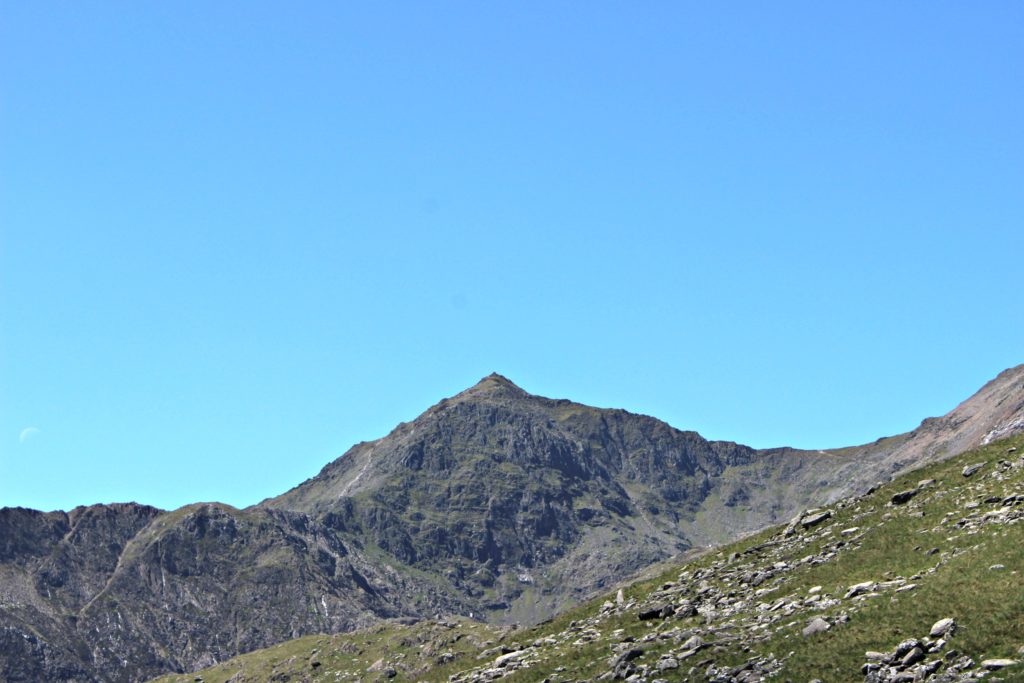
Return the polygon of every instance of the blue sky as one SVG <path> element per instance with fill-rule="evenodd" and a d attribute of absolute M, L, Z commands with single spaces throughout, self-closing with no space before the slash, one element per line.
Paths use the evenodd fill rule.
<path fill-rule="evenodd" d="M 1024 318 L 1021 300 L 1024 194 L 1024 5 L 1017 2 L 961 3 L 303 3 L 5 2 L 0 22 L 0 504 L 50 509 L 130 499 L 170 508 L 200 499 L 248 505 L 295 485 L 359 440 L 370 440 L 496 370 L 532 392 L 647 413 L 706 436 L 762 446 L 837 447 L 901 432 L 953 407 L 1004 368 L 1024 361 Z"/>

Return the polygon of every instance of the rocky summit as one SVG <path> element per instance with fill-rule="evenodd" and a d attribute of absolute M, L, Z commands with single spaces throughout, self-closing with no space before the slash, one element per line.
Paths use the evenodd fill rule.
<path fill-rule="evenodd" d="M 310 634 L 332 634 L 404 620 L 408 639 L 433 638 L 438 617 L 469 628 L 463 647 L 479 634 L 481 648 L 502 624 L 539 622 L 657 563 L 696 554 L 774 524 L 784 523 L 781 547 L 835 533 L 841 515 L 837 502 L 861 494 L 901 474 L 1024 430 L 1024 365 L 1006 371 L 945 417 L 927 420 L 916 430 L 866 445 L 831 451 L 759 450 L 728 442 L 713 442 L 650 417 L 531 395 L 500 375 L 492 375 L 376 441 L 360 444 L 290 491 L 246 510 L 204 502 L 169 512 L 132 504 L 79 508 L 68 513 L 0 509 L 0 678 L 6 681 L 140 681 L 165 672 L 190 672 L 242 653 Z M 699 575 L 678 580 L 687 594 L 666 593 L 662 602 L 629 598 L 611 603 L 615 615 L 639 610 L 638 624 L 693 617 L 707 607 Z M 615 670 L 671 671 L 715 641 L 695 631 L 686 639 L 682 639 L 659 666 L 648 665 L 649 651 L 643 644 L 614 651 Z M 755 594 L 793 563 L 781 554 L 773 566 L 749 564 L 741 581 Z M 903 501 L 889 500 L 894 510 L 916 510 L 934 491 L 923 481 L 887 495 L 915 491 Z M 503 673 L 530 664 L 530 655 L 497 651 Z M 746 669 L 761 675 L 779 668 L 780 658 L 762 655 Z M 826 617 L 800 625 L 810 636 L 834 630 L 835 621 Z M 835 554 L 859 540 L 856 529 L 835 539 Z M 875 585 L 898 580 L 866 576 L 862 594 L 881 594 Z M 400 672 L 402 663 L 383 659 L 375 673 Z M 987 482 L 984 466 L 961 479 Z M 856 600 L 858 595 L 836 597 L 833 590 L 818 600 Z M 739 593 L 724 592 L 723 614 Z M 582 625 L 573 639 L 588 641 Z"/>

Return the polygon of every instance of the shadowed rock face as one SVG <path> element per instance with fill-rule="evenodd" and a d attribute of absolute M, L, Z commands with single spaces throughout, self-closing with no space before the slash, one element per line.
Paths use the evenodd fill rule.
<path fill-rule="evenodd" d="M 241 511 L 219 504 L 195 504 L 170 513 L 138 505 L 95 506 L 77 509 L 66 515 L 8 508 L 0 510 L 0 528 L 8 545 L 0 572 L 0 681 L 84 680 L 138 681 L 161 672 L 189 670 L 243 652 L 311 632 L 338 632 L 368 625 L 379 618 L 466 610 L 456 596 L 444 595 L 427 582 L 416 580 L 368 559 L 319 522 L 299 513 L 259 510 Z"/>
<path fill-rule="evenodd" d="M 914 432 L 839 451 L 757 450 L 680 431 L 653 418 L 530 395 L 501 376 L 492 375 L 376 441 L 357 445 L 298 487 L 245 511 L 218 504 L 195 504 L 169 513 L 134 504 L 91 507 L 52 513 L 7 508 L 0 510 L 0 679 L 9 681 L 66 680 L 137 681 L 162 672 L 193 670 L 229 656 L 303 634 L 347 630 L 387 617 L 458 613 L 498 621 L 536 619 L 659 560 L 792 518 L 799 510 L 851 494 L 907 468 L 962 452 L 995 433 L 1024 429 L 1024 365 L 1005 372 L 946 417 L 926 421 Z"/>

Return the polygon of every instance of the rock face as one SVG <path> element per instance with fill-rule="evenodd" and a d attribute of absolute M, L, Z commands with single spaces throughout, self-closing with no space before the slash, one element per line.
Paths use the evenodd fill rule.
<path fill-rule="evenodd" d="M 475 597 L 490 596 L 478 608 L 498 618 L 526 620 L 548 615 L 552 608 L 601 587 L 631 571 L 689 549 L 696 542 L 687 531 L 702 509 L 733 508 L 745 522 L 710 532 L 718 540 L 787 516 L 807 500 L 808 494 L 789 491 L 787 484 L 743 491 L 723 476 L 734 468 L 790 459 L 790 470 L 826 459 L 786 449 L 762 452 L 732 443 L 705 441 L 697 433 L 678 431 L 653 418 L 529 395 L 504 378 L 493 374 L 471 389 L 434 406 L 412 423 L 401 425 L 385 439 L 357 446 L 327 467 L 317 476 L 279 497 L 260 504 L 263 508 L 295 510 L 323 520 L 340 532 L 367 540 L 404 564 L 443 575 L 456 591 Z"/>
<path fill-rule="evenodd" d="M 1024 413 L 1024 368 L 1007 371 L 950 414 L 908 434 L 841 451 L 757 450 L 729 442 L 712 442 L 649 417 L 530 395 L 496 374 L 373 442 L 360 444 L 291 491 L 244 511 L 217 504 L 195 504 L 169 513 L 138 505 L 94 506 L 56 514 L 17 509 L 0 509 L 0 679 L 11 681 L 64 680 L 137 681 L 165 671 L 191 671 L 230 656 L 304 634 L 350 630 L 381 618 L 453 613 L 501 622 L 538 620 L 657 561 L 796 517 L 800 529 L 819 528 L 832 513 L 797 514 L 862 490 L 900 470 L 958 453 L 997 431 L 1012 428 Z M 670 607 L 688 615 L 694 607 Z M 751 586 L 767 579 L 755 574 Z"/>
<path fill-rule="evenodd" d="M 318 523 L 301 514 L 261 510 L 241 511 L 219 504 L 197 504 L 169 513 L 138 505 L 91 506 L 64 513 L 42 513 L 21 509 L 0 509 L 0 538 L 4 538 L 0 610 L 0 681 L 139 681 L 162 672 L 188 670 L 305 633 L 350 630 L 388 616 L 466 609 L 454 596 L 438 596 L 435 588 L 368 560 Z"/>

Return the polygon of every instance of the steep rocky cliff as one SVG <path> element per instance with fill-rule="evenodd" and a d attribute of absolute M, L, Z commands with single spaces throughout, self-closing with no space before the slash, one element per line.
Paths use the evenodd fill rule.
<path fill-rule="evenodd" d="M 95 506 L 77 509 L 66 515 L 7 508 L 0 510 L 3 561 L 0 565 L 0 681 L 138 681 L 164 671 L 184 671 L 306 633 L 348 631 L 383 618 L 467 610 L 455 595 L 441 593 L 428 581 L 397 572 L 385 563 L 371 561 L 318 522 L 302 514 L 260 510 L 240 511 L 221 504 L 196 504 L 168 513 L 137 505 Z"/>

